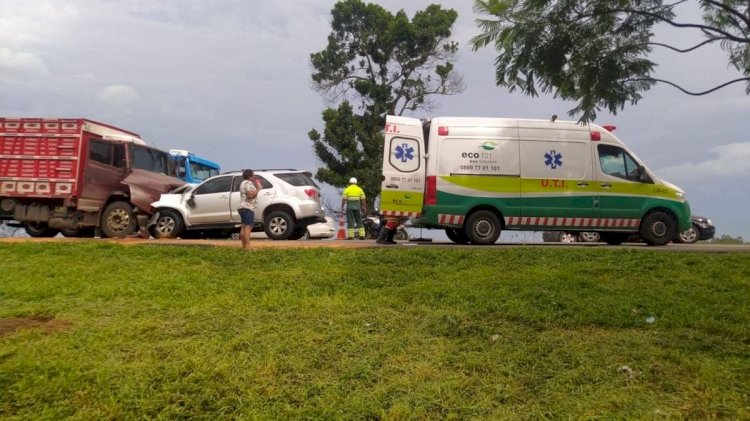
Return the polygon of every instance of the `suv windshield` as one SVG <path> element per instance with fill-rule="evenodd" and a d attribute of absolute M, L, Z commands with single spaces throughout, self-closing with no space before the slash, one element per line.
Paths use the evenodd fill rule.
<path fill-rule="evenodd" d="M 275 173 L 274 175 L 280 179 L 288 183 L 293 186 L 313 186 L 318 187 L 311 177 L 305 173 L 300 173 L 296 172 L 294 173 Z"/>
<path fill-rule="evenodd" d="M 130 143 L 131 159 L 132 159 L 131 166 L 135 169 L 140 169 L 161 174 L 168 175 L 170 174 L 169 155 L 165 152 Z"/>

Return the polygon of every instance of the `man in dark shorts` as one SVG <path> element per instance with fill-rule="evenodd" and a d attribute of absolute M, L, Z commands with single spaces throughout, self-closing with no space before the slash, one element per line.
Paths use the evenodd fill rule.
<path fill-rule="evenodd" d="M 243 180 L 239 187 L 241 203 L 238 212 L 241 218 L 241 225 L 240 238 L 243 248 L 249 250 L 250 248 L 250 238 L 253 227 L 257 200 L 258 189 L 255 183 L 253 170 L 243 170 L 242 176 Z"/>

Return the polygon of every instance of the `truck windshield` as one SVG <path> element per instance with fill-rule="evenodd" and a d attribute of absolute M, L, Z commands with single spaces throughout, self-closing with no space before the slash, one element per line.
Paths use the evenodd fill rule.
<path fill-rule="evenodd" d="M 141 146 L 142 145 L 130 144 L 132 162 L 131 167 L 170 176 L 169 155 L 165 152 Z"/>
<path fill-rule="evenodd" d="M 203 181 L 209 178 L 219 174 L 219 170 L 213 167 L 204 164 L 190 161 L 190 167 L 192 178 L 198 181 Z"/>

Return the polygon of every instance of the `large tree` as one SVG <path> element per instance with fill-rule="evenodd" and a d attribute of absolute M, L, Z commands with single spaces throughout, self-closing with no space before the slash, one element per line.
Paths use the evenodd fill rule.
<path fill-rule="evenodd" d="M 475 0 L 474 11 L 485 17 L 477 20 L 481 33 L 472 39 L 473 50 L 492 44 L 498 52 L 496 63 L 496 84 L 533 96 L 543 93 L 552 93 L 556 97 L 577 102 L 577 106 L 568 112 L 571 116 L 580 115 L 580 121 L 594 120 L 597 112 L 603 108 L 614 114 L 628 103 L 634 104 L 656 83 L 668 84 L 690 95 L 704 95 L 734 83 L 745 83 L 746 92 L 750 94 L 750 2 L 746 0 L 698 0 L 703 13 L 702 22 L 688 23 L 676 19 L 677 8 L 684 0 L 667 3 L 661 0 Z M 715 85 L 700 91 L 690 90 L 673 81 L 655 78 L 653 72 L 656 64 L 648 58 L 654 47 L 671 49 L 677 53 L 689 53 L 711 43 L 719 43 L 727 53 L 729 65 L 740 72 L 742 77 L 728 81 L 717 81 Z M 656 24 L 666 24 L 689 31 L 699 31 L 706 39 L 692 46 L 676 46 L 658 41 L 652 29 Z"/>
<path fill-rule="evenodd" d="M 309 132 L 316 154 L 324 165 L 316 174 L 317 179 L 337 187 L 344 187 L 351 175 L 358 176 L 370 202 L 379 194 L 382 159 L 382 131 L 386 114 L 401 115 L 407 112 L 430 109 L 435 105 L 432 98 L 438 95 L 453 95 L 464 90 L 463 80 L 452 66 L 459 46 L 450 40 L 451 29 L 457 17 L 457 12 L 433 4 L 415 14 L 411 21 L 403 10 L 393 14 L 376 4 L 367 4 L 359 0 L 345 0 L 337 2 L 332 11 L 331 30 L 325 50 L 311 54 L 313 87 L 324 95 L 331 104 L 342 103 L 337 109 L 329 108 L 323 112 L 325 127 L 323 135 L 314 129 Z"/>

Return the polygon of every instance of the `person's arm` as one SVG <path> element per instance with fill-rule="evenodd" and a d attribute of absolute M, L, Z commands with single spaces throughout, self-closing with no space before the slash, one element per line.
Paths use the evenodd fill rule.
<path fill-rule="evenodd" d="M 256 197 L 257 197 L 258 191 L 257 187 L 256 189 L 248 189 L 246 192 L 246 198 L 248 199 L 252 199 Z"/>

